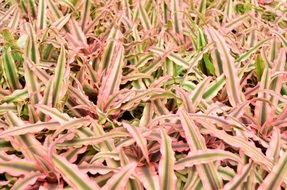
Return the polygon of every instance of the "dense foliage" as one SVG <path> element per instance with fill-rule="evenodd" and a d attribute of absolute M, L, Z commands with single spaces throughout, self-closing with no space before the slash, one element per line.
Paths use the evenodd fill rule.
<path fill-rule="evenodd" d="M 87 0 L 1 0 L 0 6 L 0 189 L 36 189 L 117 190 L 121 189 L 136 190 L 145 189 L 149 190 L 196 189 L 214 190 L 219 189 L 258 189 L 263 190 L 287 188 L 287 87 L 286 83 L 287 15 L 287 0 Z"/>

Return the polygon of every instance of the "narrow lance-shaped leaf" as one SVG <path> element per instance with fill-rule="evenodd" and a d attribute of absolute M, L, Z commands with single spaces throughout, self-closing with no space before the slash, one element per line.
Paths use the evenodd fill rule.
<path fill-rule="evenodd" d="M 21 88 L 21 84 L 20 84 L 16 65 L 11 53 L 11 50 L 9 49 L 5 49 L 3 50 L 2 61 L 2 67 L 4 75 L 8 83 L 8 84 L 13 91 Z"/>
<path fill-rule="evenodd" d="M 247 178 L 249 174 L 252 169 L 252 165 L 254 164 L 250 163 L 246 165 L 241 169 L 241 172 L 236 175 L 233 179 L 224 186 L 224 190 L 235 190 L 239 188 L 244 182 L 246 178 Z"/>
<path fill-rule="evenodd" d="M 143 7 L 141 3 L 139 0 L 139 5 L 138 7 L 140 19 L 145 30 L 147 30 L 151 29 L 151 23 L 150 18 L 149 18 L 147 13 L 144 7 L 144 5 Z"/>
<path fill-rule="evenodd" d="M 55 130 L 59 127 L 59 123 L 57 122 L 45 122 L 43 123 L 38 123 L 25 125 L 23 126 L 10 128 L 1 132 L 0 134 L 0 138 L 4 138 L 8 136 L 12 136 L 23 135 L 29 133 L 36 133 L 44 129 Z"/>
<path fill-rule="evenodd" d="M 272 44 L 270 52 L 270 60 L 273 62 L 277 56 L 278 52 L 277 49 L 278 51 L 278 47 L 277 43 L 278 45 L 277 39 L 275 36 L 272 41 Z"/>
<path fill-rule="evenodd" d="M 208 86 L 211 79 L 212 78 L 206 77 L 205 79 L 200 82 L 192 92 L 191 95 L 191 99 L 194 107 L 197 107 L 198 103 L 202 100 L 202 97 L 207 87 Z"/>
<path fill-rule="evenodd" d="M 70 29 L 70 33 L 66 36 L 68 36 L 68 40 L 70 40 L 78 49 L 79 47 L 86 48 L 87 46 L 87 38 L 82 29 L 79 25 L 77 21 L 75 19 L 71 18 L 69 27 Z"/>
<path fill-rule="evenodd" d="M 184 68 L 188 68 L 192 66 L 191 65 L 177 54 L 172 52 L 168 52 L 168 53 L 163 50 L 162 48 L 156 47 L 151 47 L 153 48 L 148 49 L 152 52 L 157 54 L 161 56 L 165 56 L 163 55 L 167 54 L 167 57 L 172 61 L 178 65 L 184 67 Z"/>
<path fill-rule="evenodd" d="M 17 176 L 24 175 L 33 171 L 37 170 L 37 168 L 36 164 L 30 161 L 26 160 L 20 160 L 4 161 L 0 160 L 0 173 L 7 173 L 13 176 Z"/>
<path fill-rule="evenodd" d="M 187 142 L 188 142 L 191 151 L 203 150 L 207 150 L 203 136 L 201 135 L 199 130 L 193 121 L 192 121 L 187 112 L 182 110 L 181 112 L 180 110 L 180 118 L 184 132 L 185 132 Z M 198 173 L 205 189 L 218 189 L 222 187 L 222 182 L 219 176 L 214 164 L 212 163 L 208 163 L 210 164 L 204 164 L 196 166 Z"/>
<path fill-rule="evenodd" d="M 36 11 L 36 4 L 35 0 L 28 0 L 29 5 L 32 16 L 35 18 L 37 14 Z"/>
<path fill-rule="evenodd" d="M 190 167 L 194 165 L 198 165 L 208 163 L 210 163 L 214 161 L 226 159 L 230 159 L 236 161 L 240 163 L 241 161 L 239 157 L 232 153 L 226 151 L 218 150 L 198 150 L 183 158 L 175 162 L 175 169 L 178 170 L 184 169 L 184 167 Z"/>
<path fill-rule="evenodd" d="M 103 56 L 101 60 L 101 64 L 99 66 L 99 73 L 102 74 L 104 70 L 105 70 L 113 64 L 112 61 L 113 56 L 116 49 L 117 40 L 119 39 L 121 33 L 120 32 L 117 28 L 113 27 L 111 30 L 107 39 L 107 43 L 105 47 Z"/>
<path fill-rule="evenodd" d="M 62 113 L 58 110 L 56 108 L 52 108 L 48 106 L 44 105 L 36 105 L 36 108 L 39 109 L 39 110 L 47 115 L 48 115 L 55 120 L 61 123 L 64 123 L 70 120 L 71 118 L 67 115 L 69 114 L 63 113 Z"/>
<path fill-rule="evenodd" d="M 255 116 L 258 122 L 258 124 L 262 126 L 266 121 L 267 121 L 270 109 L 270 107 L 267 102 L 263 101 L 258 101 L 256 102 L 255 111 Z M 268 89 L 270 84 L 270 71 L 268 67 L 266 67 L 262 75 L 260 86 L 260 90 Z M 262 98 L 267 99 L 268 97 L 266 93 L 262 92 L 258 93 L 258 98 Z"/>
<path fill-rule="evenodd" d="M 53 86 L 52 103 L 53 108 L 57 103 L 61 97 L 61 94 L 64 82 L 64 74 L 65 70 L 66 58 L 65 48 L 62 44 L 61 48 L 60 53 L 57 64 L 55 71 L 55 73 L 53 81 Z"/>
<path fill-rule="evenodd" d="M 9 103 L 13 102 L 24 101 L 27 97 L 28 99 L 28 90 L 26 89 L 22 89 L 20 90 L 16 90 L 11 94 L 7 96 L 5 96 L 1 101 L 0 99 L 1 104 L 3 102 Z"/>
<path fill-rule="evenodd" d="M 193 106 L 191 98 L 190 98 L 188 93 L 186 92 L 181 88 L 179 88 L 175 86 L 177 96 L 179 96 L 182 100 L 182 104 L 184 109 L 189 113 L 194 113 L 194 106 Z"/>
<path fill-rule="evenodd" d="M 55 29 L 60 30 L 67 24 L 71 17 L 71 14 L 66 14 L 66 15 L 62 17 L 53 23 L 51 24 L 51 28 L 57 28 Z"/>
<path fill-rule="evenodd" d="M 24 155 L 27 159 L 34 160 L 44 169 L 48 169 L 49 168 L 49 164 L 46 159 L 47 155 L 47 153 L 46 151 L 40 142 L 31 134 L 26 134 L 24 135 L 20 135 L 15 137 L 17 141 L 17 146 L 21 146 L 23 148 L 22 151 Z M 17 117 L 17 115 L 11 112 L 8 112 L 6 116 L 10 124 L 11 125 L 17 128 L 18 127 L 25 125 L 25 124 L 21 119 Z"/>
<path fill-rule="evenodd" d="M 135 168 L 136 168 L 137 164 L 133 162 L 123 167 L 119 172 L 112 176 L 112 178 L 106 183 L 107 184 L 100 189 L 105 190 L 112 190 L 123 189 L 126 185 L 129 178 L 132 174 L 133 173 Z"/>
<path fill-rule="evenodd" d="M 232 18 L 233 10 L 233 0 L 227 0 L 226 3 L 225 7 L 225 11 L 224 20 L 227 21 L 225 20 L 230 20 Z"/>
<path fill-rule="evenodd" d="M 287 48 L 287 41 L 285 37 L 281 34 L 277 32 L 274 33 L 278 36 L 282 43 L 285 48 Z"/>
<path fill-rule="evenodd" d="M 208 87 L 204 94 L 203 93 L 203 98 L 207 100 L 210 100 L 218 94 L 218 93 L 223 87 L 225 83 L 225 80 L 224 75 L 220 75 L 222 76 L 217 77 L 217 79 L 211 82 Z"/>
<path fill-rule="evenodd" d="M 103 109 L 103 111 L 105 107 L 105 103 L 108 99 L 108 97 L 117 92 L 119 89 L 120 84 L 122 76 L 122 71 L 124 64 L 123 58 L 124 54 L 124 50 L 123 46 L 119 44 L 117 47 L 117 49 L 114 53 L 112 61 L 113 61 L 113 64 L 108 68 L 107 73 L 103 78 L 102 86 L 101 87 L 99 91 L 98 103 L 99 107 Z"/>
<path fill-rule="evenodd" d="M 174 152 L 172 148 L 171 140 L 166 131 L 162 129 L 161 134 L 161 146 L 160 150 L 162 157 L 161 155 L 161 159 L 159 163 L 159 167 L 158 169 L 160 181 L 160 189 L 163 190 L 169 189 L 171 190 L 175 190 L 176 188 L 176 177 L 174 171 L 174 164 L 175 160 L 174 156 Z"/>
<path fill-rule="evenodd" d="M 258 43 L 253 47 L 246 52 L 238 58 L 237 57 L 236 62 L 239 62 L 247 60 L 251 55 L 253 53 L 265 43 L 271 39 L 266 39 L 264 40 L 263 40 Z"/>
<path fill-rule="evenodd" d="M 123 125 L 128 131 L 134 139 L 139 147 L 140 147 L 144 156 L 147 161 L 148 163 L 149 161 L 147 145 L 147 141 L 143 136 L 140 130 L 140 128 L 135 127 L 126 123 L 123 123 Z"/>
<path fill-rule="evenodd" d="M 174 30 L 176 33 L 180 33 L 182 29 L 182 25 L 181 25 L 182 23 L 180 22 L 182 22 L 180 17 L 179 16 L 180 12 L 179 8 L 180 10 L 180 0 L 171 0 L 171 13 L 173 21 L 173 26 Z"/>
<path fill-rule="evenodd" d="M 106 151 L 113 152 L 115 149 L 115 147 L 113 139 L 109 139 L 105 141 L 104 140 L 102 144 L 101 142 L 99 145 L 101 151 Z M 97 123 L 93 122 L 92 124 L 93 128 L 93 132 L 94 132 L 96 137 L 100 137 L 106 134 L 102 126 Z M 113 167 L 118 167 L 118 163 L 112 159 L 105 159 L 107 163 L 108 166 Z M 94 159 L 96 157 L 95 155 Z"/>
<path fill-rule="evenodd" d="M 225 30 L 229 30 L 230 31 L 235 28 L 239 25 L 240 25 L 246 20 L 251 17 L 248 15 L 250 14 L 245 14 L 241 16 L 239 16 L 237 17 L 232 20 L 224 25 Z"/>
<path fill-rule="evenodd" d="M 226 82 L 227 92 L 229 99 L 230 102 L 232 106 L 235 106 L 243 101 L 242 97 L 242 93 L 241 89 L 240 82 L 237 71 L 239 70 L 235 67 L 234 61 L 231 55 L 230 54 L 228 46 L 225 41 L 223 37 L 223 36 L 220 35 L 218 31 L 211 27 L 206 27 L 208 34 L 212 40 L 213 41 L 215 42 L 217 50 L 218 50 L 222 61 L 223 72 L 226 78 Z"/>
<path fill-rule="evenodd" d="M 286 179 L 287 171 L 287 152 L 284 152 L 284 153 L 279 160 L 275 165 L 272 170 L 267 176 L 261 184 L 258 189 L 258 190 L 275 189 L 280 189 L 281 183 Z"/>
<path fill-rule="evenodd" d="M 201 0 L 199 3 L 199 12 L 203 15 L 205 15 L 206 9 L 207 0 Z"/>
<path fill-rule="evenodd" d="M 198 120 L 197 120 L 202 126 L 208 130 L 210 134 L 222 140 L 226 143 L 232 146 L 240 148 L 238 147 L 240 147 L 244 153 L 245 154 L 251 158 L 251 159 L 257 163 L 263 164 L 269 170 L 271 169 L 273 165 L 271 161 L 261 152 L 261 150 L 256 147 L 252 144 L 242 138 L 236 136 L 232 136 L 226 133 L 225 131 L 216 129 L 216 126 L 210 123 L 208 123 L 202 119 Z"/>
<path fill-rule="evenodd" d="M 39 87 L 36 76 L 34 75 L 32 70 L 28 66 L 26 61 L 24 61 L 23 66 L 25 73 L 24 77 L 25 75 L 26 85 L 28 90 L 29 96 L 31 100 L 31 104 L 33 105 L 38 103 L 40 99 L 39 88 Z"/>
<path fill-rule="evenodd" d="M 275 62 L 274 69 L 275 72 L 279 72 L 284 71 L 286 63 L 286 50 L 283 48 L 282 47 L 279 51 L 277 59 L 273 62 Z M 272 81 L 270 85 L 270 89 L 275 91 L 276 93 L 280 93 L 280 90 L 281 92 L 283 82 L 282 81 L 282 77 L 278 76 Z M 273 104 L 275 106 L 277 106 L 278 101 L 273 95 L 270 100 Z"/>
<path fill-rule="evenodd" d="M 258 55 L 255 61 L 255 70 L 258 81 L 260 81 L 265 67 L 265 63 L 262 57 L 260 56 L 262 55 Z"/>
<path fill-rule="evenodd" d="M 145 127 L 150 121 L 152 117 L 153 113 L 151 107 L 151 103 L 146 103 L 144 108 L 143 110 L 143 114 L 140 120 L 139 127 Z"/>
<path fill-rule="evenodd" d="M 41 103 L 43 105 L 51 106 L 52 104 L 52 85 L 53 83 L 51 79 L 46 86 L 43 97 Z M 46 119 L 46 115 L 44 113 L 40 112 L 39 117 L 41 121 L 45 121 Z"/>
<path fill-rule="evenodd" d="M 47 24 L 47 5 L 46 0 L 39 0 L 38 10 L 37 19 L 37 27 L 40 29 L 45 29 Z"/>
<path fill-rule="evenodd" d="M 67 183 L 76 189 L 81 190 L 99 190 L 100 188 L 97 184 L 90 179 L 86 174 L 81 171 L 80 170 L 76 165 L 72 164 L 66 160 L 66 158 L 53 154 L 52 157 L 52 161 L 54 165 L 59 171 Z"/>
<path fill-rule="evenodd" d="M 79 147 L 85 145 L 95 145 L 101 143 L 102 143 L 113 138 L 129 137 L 130 135 L 128 133 L 124 132 L 112 132 L 114 131 L 107 133 L 99 137 L 93 137 L 81 138 L 69 141 L 64 142 L 64 143 L 56 145 L 59 147 L 72 147 L 70 146 Z"/>
<path fill-rule="evenodd" d="M 47 0 L 48 2 L 49 10 L 50 10 L 52 14 L 51 13 L 52 17 L 56 20 L 59 19 L 63 16 L 59 9 L 58 8 L 55 2 L 53 1 L 55 0 Z"/>
<path fill-rule="evenodd" d="M 91 5 L 90 0 L 85 0 L 84 3 L 84 7 L 83 16 L 81 22 L 81 27 L 83 31 L 85 31 L 85 27 L 87 22 L 89 18 L 90 10 Z"/>
<path fill-rule="evenodd" d="M 160 190 L 159 177 L 156 172 L 154 168 L 155 167 L 149 166 L 144 166 L 146 167 L 141 167 L 136 174 L 139 176 L 139 181 L 140 179 L 146 189 L 153 190 Z"/>
<path fill-rule="evenodd" d="M 126 183 L 126 188 L 127 190 L 142 189 L 142 185 L 140 183 L 138 176 L 133 175 L 135 179 L 128 179 L 128 181 Z M 131 164 L 131 162 L 129 158 L 126 154 L 124 150 L 122 149 L 120 149 L 120 153 L 119 156 L 120 160 L 120 164 L 123 168 L 124 167 L 127 165 Z M 134 170 L 133 173 L 131 174 L 134 174 Z"/>

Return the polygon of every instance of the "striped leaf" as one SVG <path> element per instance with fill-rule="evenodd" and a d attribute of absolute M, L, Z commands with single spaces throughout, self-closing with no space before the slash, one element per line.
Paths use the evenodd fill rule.
<path fill-rule="evenodd" d="M 240 188 L 240 187 L 244 182 L 248 176 L 250 172 L 252 169 L 253 164 L 252 163 L 248 163 L 250 164 L 245 165 L 241 170 L 235 177 L 234 175 L 234 178 L 224 186 L 224 190 L 235 190 L 239 188 Z"/>
<path fill-rule="evenodd" d="M 229 51 L 230 51 L 223 37 L 215 29 L 210 26 L 206 28 L 208 34 L 212 40 L 215 44 L 218 51 L 221 59 L 222 61 L 223 72 L 226 78 L 226 84 L 227 92 L 229 99 L 230 102 L 232 106 L 235 106 L 243 101 L 242 98 L 242 94 L 239 77 L 238 76 L 238 70 L 235 66 L 234 61 Z"/>
<path fill-rule="evenodd" d="M 37 19 L 37 27 L 40 29 L 45 29 L 47 25 L 47 4 L 46 0 L 39 0 L 38 10 Z"/>
<path fill-rule="evenodd" d="M 99 66 L 99 73 L 102 74 L 104 70 L 105 70 L 113 65 L 112 60 L 115 53 L 116 49 L 117 40 L 119 39 L 121 32 L 117 29 L 114 26 L 111 30 L 107 39 L 107 43 L 105 47 L 103 56 L 101 60 L 101 64 Z"/>
<path fill-rule="evenodd" d="M 252 54 L 258 50 L 256 49 L 259 49 L 262 45 L 270 40 L 271 39 L 267 39 L 263 40 L 259 42 L 253 47 L 251 48 L 242 55 L 236 59 L 236 62 L 241 62 L 247 60 L 251 55 Z"/>
<path fill-rule="evenodd" d="M 33 171 L 36 171 L 37 169 L 37 168 L 36 164 L 30 161 L 26 160 L 20 160 L 4 161 L 0 160 L 0 173 L 7 173 L 13 176 L 16 176 L 25 175 Z"/>
<path fill-rule="evenodd" d="M 112 176 L 112 178 L 108 180 L 108 182 L 100 189 L 105 190 L 112 190 L 123 189 L 133 172 L 137 165 L 136 163 L 131 163 L 121 168 L 119 172 Z"/>
<path fill-rule="evenodd" d="M 34 136 L 30 134 L 25 134 L 27 135 L 21 135 L 16 137 L 17 141 L 18 140 L 22 147 L 25 147 L 23 151 L 25 153 L 24 155 L 28 158 L 32 160 L 35 159 L 35 156 L 43 156 L 46 154 L 45 150 L 41 144 Z M 7 119 L 9 122 L 9 124 L 16 128 L 25 125 L 24 121 L 23 121 L 14 113 L 9 111 L 6 115 Z"/>
<path fill-rule="evenodd" d="M 62 13 L 61 12 L 57 6 L 57 4 L 53 1 L 55 0 L 47 0 L 49 9 L 50 10 L 52 14 L 51 15 L 54 19 L 55 21 L 63 17 Z"/>
<path fill-rule="evenodd" d="M 153 190 L 158 190 L 160 189 L 159 178 L 159 177 L 156 172 L 154 167 L 150 166 L 146 166 L 148 167 L 143 167 L 139 168 L 138 172 L 136 173 L 139 178 L 143 184 L 146 189 Z"/>
<path fill-rule="evenodd" d="M 62 113 L 58 110 L 56 108 L 52 108 L 48 106 L 44 105 L 36 105 L 35 107 L 40 111 L 49 116 L 55 120 L 61 123 L 64 123 L 70 120 L 70 118 L 67 114 L 63 113 Z"/>
<path fill-rule="evenodd" d="M 64 158 L 58 155 L 53 154 L 52 157 L 52 161 L 55 167 L 60 172 L 62 176 L 69 185 L 76 189 L 81 190 L 96 190 L 101 188 L 87 176 L 89 175 L 87 175 L 80 170 L 76 165 L 72 164 Z"/>
<path fill-rule="evenodd" d="M 189 145 L 191 151 L 203 150 L 204 151 L 207 149 L 205 143 L 203 136 L 200 134 L 199 130 L 195 124 L 191 119 L 187 113 L 186 111 L 180 111 L 180 118 L 185 135 L 186 135 L 186 139 Z M 222 182 L 219 176 L 215 166 L 213 163 L 208 163 L 210 164 L 205 164 L 199 165 L 196 167 L 204 188 L 209 189 L 218 189 L 222 187 Z"/>
<path fill-rule="evenodd" d="M 286 180 L 287 172 L 287 152 L 284 152 L 282 156 L 280 158 L 278 162 L 276 162 L 276 163 L 269 174 L 268 174 L 264 180 L 260 185 L 258 189 L 260 190 L 275 189 L 280 189 L 281 183 L 284 181 L 282 180 Z"/>
<path fill-rule="evenodd" d="M 180 10 L 180 0 L 172 0 L 170 1 L 171 3 L 171 12 L 173 23 L 173 28 L 176 33 L 180 33 L 182 30 L 182 21 L 180 17 L 179 16 L 180 12 L 179 8 Z"/>
<path fill-rule="evenodd" d="M 87 38 L 81 27 L 80 27 L 78 22 L 75 19 L 71 18 L 69 27 L 70 29 L 70 33 L 68 34 L 68 38 L 76 47 L 77 48 L 81 47 L 83 48 L 87 47 Z"/>
<path fill-rule="evenodd" d="M 40 99 L 39 86 L 36 76 L 34 75 L 32 70 L 28 66 L 26 61 L 24 61 L 23 66 L 25 74 L 25 79 L 27 83 L 26 84 L 28 90 L 30 101 L 31 99 L 31 104 L 33 105 L 38 103 Z"/>
<path fill-rule="evenodd" d="M 28 94 L 28 90 L 26 89 L 23 89 L 19 90 L 15 90 L 12 94 L 5 96 L 1 101 L 0 99 L 1 104 L 3 102 L 10 103 L 15 102 L 19 102 L 23 101 L 29 97 Z"/>
<path fill-rule="evenodd" d="M 57 122 L 44 122 L 42 123 L 30 124 L 19 127 L 16 127 L 10 128 L 1 132 L 0 134 L 0 138 L 4 138 L 9 136 L 13 136 L 22 135 L 29 133 L 37 133 L 44 129 L 52 130 L 56 130 L 59 126 L 59 123 Z"/>
<path fill-rule="evenodd" d="M 68 147 L 72 146 L 77 147 L 85 145 L 95 145 L 103 142 L 110 139 L 114 138 L 118 138 L 130 136 L 128 133 L 124 132 L 108 132 L 110 133 L 106 133 L 106 134 L 99 137 L 93 137 L 85 138 L 81 138 L 69 141 L 67 141 L 63 143 L 56 145 L 59 147 Z"/>
<path fill-rule="evenodd" d="M 267 168 L 269 171 L 273 166 L 273 165 L 271 161 L 262 153 L 260 149 L 259 149 L 249 142 L 244 139 L 240 137 L 234 136 L 232 136 L 228 134 L 222 130 L 218 130 L 214 125 L 203 120 L 196 120 L 213 135 L 222 140 L 226 143 L 232 146 L 239 148 L 248 156 L 255 162 L 261 164 Z"/>
<path fill-rule="evenodd" d="M 110 152 L 102 151 L 98 153 L 92 158 L 91 163 L 96 162 L 98 160 L 102 159 L 111 158 L 115 160 L 119 160 L 120 159 L 119 157 L 119 153 L 115 152 Z"/>
<path fill-rule="evenodd" d="M 89 20 L 90 10 L 91 4 L 90 0 L 85 0 L 84 3 L 83 17 L 81 19 L 81 27 L 83 31 L 85 31 L 85 27 L 88 20 Z"/>
<path fill-rule="evenodd" d="M 262 126 L 267 120 L 270 113 L 270 107 L 266 101 L 258 101 L 256 102 L 255 111 L 255 116 L 257 120 L 258 124 Z M 261 90 L 268 89 L 270 85 L 270 71 L 268 67 L 266 67 L 263 72 L 259 89 Z M 259 94 L 258 92 L 258 98 L 268 99 L 268 95 L 265 93 L 264 92 L 260 92 Z"/>
<path fill-rule="evenodd" d="M 187 68 L 191 67 L 191 65 L 177 54 L 172 52 L 170 52 L 168 53 L 163 50 L 163 49 L 157 47 L 153 47 L 149 49 L 151 50 L 150 51 L 157 54 L 161 56 L 163 56 L 167 53 L 167 54 L 167 57 L 176 64 L 185 68 Z"/>
<path fill-rule="evenodd" d="M 20 85 L 18 74 L 16 65 L 11 53 L 11 50 L 6 48 L 3 50 L 2 61 L 2 67 L 5 79 L 6 79 L 8 84 L 12 91 L 16 90 L 21 88 L 21 83 Z"/>
<path fill-rule="evenodd" d="M 145 30 L 147 30 L 151 29 L 151 23 L 150 18 L 149 18 L 147 13 L 144 7 L 144 5 L 143 7 L 140 1 L 139 4 L 139 9 L 138 7 L 141 22 Z"/>
<path fill-rule="evenodd" d="M 162 156 L 161 157 L 158 170 L 160 182 L 160 189 L 163 190 L 169 189 L 174 190 L 176 189 L 176 177 L 174 171 L 174 164 L 175 160 L 174 156 L 174 152 L 172 148 L 171 140 L 166 131 L 165 130 L 161 130 L 161 146 L 160 151 Z"/>
<path fill-rule="evenodd" d="M 107 73 L 103 78 L 102 84 L 100 89 L 99 90 L 99 95 L 97 103 L 100 109 L 101 107 L 104 112 L 105 108 L 105 103 L 108 99 L 108 97 L 118 92 L 121 81 L 122 75 L 122 71 L 124 64 L 123 58 L 124 54 L 124 50 L 122 46 L 120 45 L 115 47 L 117 49 L 114 53 L 112 60 L 112 65 L 108 65 L 111 67 L 107 69 Z"/>
<path fill-rule="evenodd" d="M 217 95 L 220 90 L 222 89 L 225 84 L 225 80 L 224 75 L 220 75 L 222 76 L 217 77 L 217 79 L 211 82 L 207 88 L 207 89 L 203 95 L 203 98 L 207 100 L 210 100 Z"/>
<path fill-rule="evenodd" d="M 149 159 L 147 145 L 147 141 L 143 136 L 141 132 L 141 129 L 133 126 L 126 123 L 123 123 L 123 125 L 128 131 L 134 139 L 139 147 L 140 147 L 144 156 L 148 163 L 149 163 Z"/>
<path fill-rule="evenodd" d="M 188 156 L 177 161 L 176 161 L 175 165 L 175 169 L 177 170 L 181 170 L 185 168 L 183 167 L 190 167 L 194 165 L 198 165 L 203 164 L 210 163 L 215 161 L 219 161 L 225 159 L 230 159 L 236 161 L 240 163 L 241 161 L 241 159 L 239 157 L 232 153 L 226 151 L 220 150 L 207 150 L 201 151 L 203 150 L 199 150 L 189 154 Z"/>
<path fill-rule="evenodd" d="M 286 60 L 286 50 L 285 50 L 282 48 L 281 48 L 278 53 L 278 57 L 277 58 L 274 62 L 275 62 L 274 67 L 274 71 L 276 72 L 280 72 L 285 70 Z M 272 80 L 272 82 L 270 84 L 270 89 L 275 91 L 276 93 L 280 93 L 282 88 L 282 77 L 279 76 Z M 274 104 L 273 105 L 277 106 L 278 101 L 275 97 L 271 97 L 270 101 Z"/>
<path fill-rule="evenodd" d="M 66 61 L 66 55 L 65 48 L 62 44 L 61 48 L 60 53 L 57 63 L 57 65 L 55 71 L 53 82 L 53 88 L 52 101 L 52 105 L 53 107 L 56 106 L 56 105 L 61 98 L 63 94 L 62 95 L 62 91 L 64 86 L 64 77 Z"/>
<path fill-rule="evenodd" d="M 201 81 L 192 92 L 191 95 L 191 99 L 194 107 L 198 107 L 197 106 L 200 102 L 202 99 L 203 94 L 204 94 L 207 87 L 208 86 L 211 79 L 212 78 L 207 77 Z"/>

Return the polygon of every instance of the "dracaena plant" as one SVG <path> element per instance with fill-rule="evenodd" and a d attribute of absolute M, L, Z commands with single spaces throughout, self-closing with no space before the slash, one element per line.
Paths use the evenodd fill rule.
<path fill-rule="evenodd" d="M 136 190 L 175 190 L 258 189 L 263 190 L 287 188 L 287 96 L 286 76 L 287 22 L 286 2 L 281 0 L 225 0 L 58 0 L 2 0 L 0 6 L 0 189 L 34 189 L 117 190 L 121 189 Z"/>

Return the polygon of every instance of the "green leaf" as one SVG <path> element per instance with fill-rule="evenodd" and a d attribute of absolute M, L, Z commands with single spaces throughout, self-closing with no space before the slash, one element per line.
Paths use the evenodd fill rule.
<path fill-rule="evenodd" d="M 255 61 L 255 70 L 258 81 L 262 80 L 261 79 L 261 77 L 263 73 L 265 67 L 265 63 L 262 57 L 260 56 L 262 55 L 258 55 Z"/>
<path fill-rule="evenodd" d="M 21 83 L 20 85 L 18 74 L 16 65 L 11 53 L 11 49 L 4 49 L 2 57 L 2 67 L 5 79 L 7 80 L 7 82 L 11 89 L 13 91 L 21 88 Z"/>

